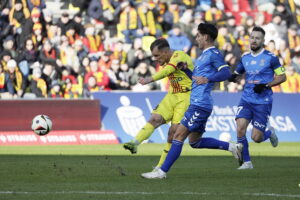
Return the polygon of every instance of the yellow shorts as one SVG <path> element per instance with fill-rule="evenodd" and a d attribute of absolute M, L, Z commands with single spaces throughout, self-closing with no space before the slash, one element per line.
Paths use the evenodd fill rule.
<path fill-rule="evenodd" d="M 171 93 L 167 93 L 167 94 L 159 104 L 153 111 L 152 113 L 158 114 L 162 116 L 165 120 L 167 124 L 170 120 L 173 124 L 177 124 L 180 123 L 181 119 L 183 118 L 184 114 L 188 107 L 190 103 L 190 90 L 189 92 L 183 93 L 177 93 L 173 94 Z"/>

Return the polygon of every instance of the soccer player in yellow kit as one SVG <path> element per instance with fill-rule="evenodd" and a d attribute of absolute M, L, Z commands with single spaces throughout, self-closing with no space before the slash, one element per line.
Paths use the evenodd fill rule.
<path fill-rule="evenodd" d="M 133 154 L 137 152 L 137 146 L 150 137 L 156 128 L 165 123 L 172 122 L 168 132 L 168 140 L 160 158 L 159 162 L 155 168 L 156 169 L 160 167 L 163 163 L 171 146 L 173 136 L 182 118 L 190 103 L 191 84 L 192 82 L 189 72 L 193 72 L 194 66 L 192 60 L 184 51 L 172 51 L 166 39 L 160 38 L 153 42 L 150 47 L 152 55 L 155 59 L 163 68 L 152 76 L 144 78 L 139 78 L 139 83 L 143 85 L 168 77 L 170 84 L 169 90 L 165 97 L 153 111 L 150 119 L 142 129 L 138 133 L 135 138 L 123 145 L 124 148 L 128 150 Z M 189 70 L 180 70 L 182 65 L 187 65 Z"/>

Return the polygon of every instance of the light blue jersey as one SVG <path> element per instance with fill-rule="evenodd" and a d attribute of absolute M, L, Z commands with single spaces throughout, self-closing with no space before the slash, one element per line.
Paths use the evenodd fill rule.
<path fill-rule="evenodd" d="M 205 49 L 195 62 L 195 67 L 193 72 L 193 76 L 199 76 L 208 77 L 212 76 L 224 67 L 229 67 L 224 60 L 224 58 L 220 51 L 216 48 L 215 47 L 212 47 Z M 190 104 L 202 107 L 203 108 L 212 109 L 213 105 L 213 100 L 211 96 L 211 90 L 213 89 L 214 83 L 212 82 L 205 84 L 198 85 L 195 80 L 193 80 L 192 85 L 192 90 L 190 100 Z"/>
<path fill-rule="evenodd" d="M 271 89 L 268 89 L 259 94 L 254 92 L 253 88 L 254 88 L 255 84 L 266 84 L 274 80 L 274 70 L 281 67 L 278 57 L 269 51 L 263 49 L 259 54 L 255 55 L 248 53 L 242 56 L 241 60 L 237 67 L 236 72 L 240 74 L 246 73 L 246 81 L 242 95 L 242 99 L 247 102 L 257 104 L 267 104 L 272 103 L 273 99 L 271 98 L 273 93 Z"/>

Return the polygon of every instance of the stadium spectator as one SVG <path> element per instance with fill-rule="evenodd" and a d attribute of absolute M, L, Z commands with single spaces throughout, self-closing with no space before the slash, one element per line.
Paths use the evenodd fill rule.
<path fill-rule="evenodd" d="M 43 62 L 42 73 L 41 77 L 44 81 L 45 80 L 47 87 L 47 95 L 52 87 L 52 83 L 58 79 L 58 75 L 55 69 L 55 66 L 50 62 L 45 62 L 44 64 Z"/>
<path fill-rule="evenodd" d="M 296 24 L 292 24 L 288 29 L 287 37 L 288 43 L 289 48 L 293 51 L 295 51 L 295 50 L 300 48 L 300 35 L 297 33 L 298 29 L 297 25 Z"/>
<path fill-rule="evenodd" d="M 42 63 L 51 62 L 54 66 L 56 65 L 60 67 L 62 67 L 63 66 L 61 61 L 59 59 L 59 52 L 52 44 L 49 40 L 46 40 L 43 44 L 42 48 L 39 55 L 39 59 Z M 58 73 L 61 73 L 61 71 L 60 69 Z"/>
<path fill-rule="evenodd" d="M 110 51 L 106 51 L 100 58 L 98 62 L 99 67 L 101 71 L 103 71 L 107 72 L 111 66 L 112 60 L 112 52 Z"/>
<path fill-rule="evenodd" d="M 44 79 L 42 79 L 42 74 L 41 70 L 38 65 L 38 67 L 33 68 L 31 83 L 30 81 L 30 87 L 31 93 L 33 93 L 35 97 L 39 98 L 43 98 L 47 97 L 47 85 Z"/>
<path fill-rule="evenodd" d="M 84 78 L 84 83 L 87 84 L 90 76 L 94 76 L 96 79 L 96 83 L 100 90 L 109 90 L 109 77 L 107 73 L 107 72 L 101 70 L 98 65 L 98 60 L 94 58 L 95 59 L 92 59 L 90 63 L 90 67 L 91 71 L 87 73 L 86 74 Z M 117 89 L 119 89 L 118 87 Z M 119 80 L 118 81 L 119 83 Z"/>
<path fill-rule="evenodd" d="M 12 35 L 8 35 L 4 40 L 3 45 L 3 50 L 5 50 L 9 51 L 12 57 L 15 58 L 17 57 L 17 52 L 15 46 L 15 40 L 13 36 Z"/>
<path fill-rule="evenodd" d="M 141 29 L 143 30 L 143 34 L 146 35 L 150 35 L 154 36 L 159 37 L 163 34 L 161 32 L 158 28 L 157 30 L 157 22 L 154 16 L 155 16 L 152 10 L 153 8 L 149 3 L 145 1 L 146 2 L 141 2 L 137 9 L 137 11 L 140 23 L 141 23 Z"/>
<path fill-rule="evenodd" d="M 17 60 L 19 63 L 19 67 L 26 80 L 30 73 L 30 66 L 37 61 L 38 61 L 38 53 L 34 44 L 31 38 L 30 38 L 25 41 L 24 49 L 20 50 L 19 53 Z"/>
<path fill-rule="evenodd" d="M 276 5 L 275 9 L 273 13 L 273 17 L 274 15 L 278 15 L 280 16 L 282 20 L 282 24 L 286 25 L 288 27 L 292 24 L 294 24 L 295 23 L 294 18 L 289 7 L 285 6 L 285 4 L 280 2 L 277 2 Z"/>
<path fill-rule="evenodd" d="M 44 38 L 46 35 L 46 23 L 45 23 L 43 14 L 38 8 L 34 8 L 31 10 L 30 17 L 25 20 L 25 22 L 22 27 L 22 31 L 20 37 L 20 45 L 23 45 L 25 41 L 28 37 L 30 35 L 33 33 L 33 28 L 34 24 L 38 24 L 42 25 L 42 34 Z M 39 46 L 35 46 L 38 48 L 39 48 Z M 19 47 L 22 48 L 22 46 Z"/>
<path fill-rule="evenodd" d="M 104 45 L 102 39 L 100 35 L 96 34 L 94 25 L 90 24 L 86 24 L 85 27 L 85 35 L 83 38 L 83 45 L 87 48 L 90 55 L 90 56 L 94 56 L 99 57 L 101 52 L 104 50 Z"/>
<path fill-rule="evenodd" d="M 85 35 L 84 34 L 84 30 L 83 21 L 82 14 L 80 13 L 76 13 L 73 18 L 74 24 L 75 32 L 81 36 Z"/>
<path fill-rule="evenodd" d="M 9 75 L 10 79 L 12 82 L 14 90 L 13 97 L 16 98 L 21 98 L 23 95 L 25 91 L 27 84 L 26 80 L 23 75 L 20 71 L 15 60 L 12 59 L 8 61 L 7 66 L 7 71 Z"/>
<path fill-rule="evenodd" d="M 133 69 L 129 67 L 127 63 L 125 63 L 120 65 L 120 70 L 118 74 L 119 80 L 120 81 L 119 85 L 120 85 L 119 89 L 122 90 L 129 90 L 131 88 L 131 84 L 130 81 L 133 73 Z"/>
<path fill-rule="evenodd" d="M 51 85 L 51 89 L 48 95 L 48 97 L 53 98 L 63 98 L 63 94 L 61 90 L 61 86 L 58 81 L 53 81 Z"/>
<path fill-rule="evenodd" d="M 99 86 L 97 84 L 96 77 L 92 76 L 90 76 L 87 81 L 87 82 L 84 86 L 83 93 L 83 97 L 86 98 L 92 98 L 92 92 L 96 92 L 101 90 Z"/>
<path fill-rule="evenodd" d="M 10 52 L 11 51 L 5 50 L 1 53 L 1 64 L 5 72 L 6 70 L 7 72 L 7 62 L 12 59 L 12 56 Z"/>
<path fill-rule="evenodd" d="M 188 38 L 187 36 L 182 33 L 179 25 L 174 25 L 171 31 L 168 32 L 168 36 L 167 39 L 170 45 L 170 48 L 174 50 L 180 50 L 186 52 L 187 52 L 190 50 L 191 46 L 191 42 Z"/>
<path fill-rule="evenodd" d="M 20 32 L 22 31 L 21 26 L 23 24 L 24 24 L 26 19 L 30 17 L 30 11 L 28 10 L 26 0 L 15 0 L 13 1 L 12 2 L 12 8 L 10 11 L 9 16 L 9 20 L 12 25 L 13 23 L 13 25 L 17 32 L 19 31 Z M 20 30 L 17 30 L 18 29 Z"/>
<path fill-rule="evenodd" d="M 145 62 L 140 62 L 132 74 L 130 82 L 132 86 L 131 87 L 133 91 L 149 91 L 154 90 L 158 88 L 157 83 L 154 82 L 144 86 L 139 83 L 138 82 L 139 77 L 145 78 L 151 76 L 155 73 L 155 69 L 147 63 Z"/>
<path fill-rule="evenodd" d="M 0 62 L 0 99 L 11 99 L 13 98 L 14 90 L 13 84 L 11 79 L 10 78 L 8 73 L 4 71 L 4 68 L 2 64 Z"/>
<path fill-rule="evenodd" d="M 300 49 L 297 49 L 299 50 L 294 53 L 294 57 L 292 58 L 291 65 L 298 74 L 300 74 Z"/>
<path fill-rule="evenodd" d="M 33 32 L 31 36 L 33 42 L 35 46 L 41 46 L 43 44 L 44 40 L 44 36 L 42 31 L 43 27 L 41 23 L 35 23 L 33 26 Z"/>
<path fill-rule="evenodd" d="M 286 74 L 287 78 L 286 82 L 285 82 L 280 85 L 281 87 L 282 92 L 287 93 L 300 93 L 300 76 L 299 74 L 295 72 L 295 70 L 292 66 L 288 66 L 287 68 L 286 66 Z"/>
<path fill-rule="evenodd" d="M 143 36 L 143 32 L 141 29 L 141 24 L 139 23 L 137 10 L 136 9 L 132 3 L 128 1 L 125 1 L 121 3 L 121 8 L 122 10 L 120 14 L 120 20 L 118 26 L 119 31 L 124 35 L 126 43 L 131 44 L 133 40 L 133 38 L 137 37 L 141 37 Z"/>
<path fill-rule="evenodd" d="M 77 99 L 79 98 L 81 94 L 79 93 L 80 91 L 78 89 L 78 85 L 72 82 L 71 79 L 67 79 L 64 81 L 63 90 L 62 88 L 63 92 L 63 95 L 65 99 Z"/>

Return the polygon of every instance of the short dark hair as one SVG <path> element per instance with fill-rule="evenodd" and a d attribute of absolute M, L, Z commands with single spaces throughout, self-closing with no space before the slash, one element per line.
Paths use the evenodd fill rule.
<path fill-rule="evenodd" d="M 202 34 L 206 34 L 210 36 L 210 37 L 213 41 L 217 38 L 218 34 L 218 30 L 215 25 L 208 23 L 200 23 L 198 26 L 198 31 Z"/>
<path fill-rule="evenodd" d="M 252 32 L 255 31 L 261 32 L 263 35 L 264 37 L 265 35 L 265 33 L 264 29 L 258 26 L 255 26 L 252 31 Z"/>
<path fill-rule="evenodd" d="M 165 38 L 161 38 L 157 39 L 151 44 L 150 49 L 152 52 L 154 48 L 157 47 L 159 50 L 165 48 L 170 48 L 170 46 L 168 42 Z"/>

